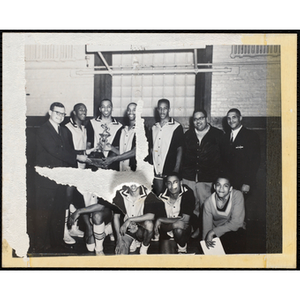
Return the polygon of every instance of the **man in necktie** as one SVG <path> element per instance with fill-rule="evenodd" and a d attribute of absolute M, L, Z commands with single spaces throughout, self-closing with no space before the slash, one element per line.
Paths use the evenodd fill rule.
<path fill-rule="evenodd" d="M 231 130 L 230 139 L 230 143 L 232 146 L 233 142 L 233 132 Z"/>
<path fill-rule="evenodd" d="M 242 117 L 241 113 L 238 109 L 234 108 L 228 111 L 227 116 L 227 122 L 230 128 L 230 132 L 224 135 L 221 145 L 221 153 L 223 166 L 224 170 L 229 170 L 232 178 L 232 184 L 235 189 L 239 189 L 245 194 L 249 194 L 255 183 L 256 175 L 260 162 L 260 143 L 258 135 L 252 130 L 245 128 L 242 124 Z"/>
<path fill-rule="evenodd" d="M 58 184 L 54 181 L 37 173 L 36 174 L 35 224 L 35 234 L 31 238 L 31 243 L 32 249 L 37 253 L 49 253 L 49 251 L 62 251 L 63 241 L 65 215 L 66 197 L 66 186 Z M 36 166 L 52 168 L 59 167 L 77 167 L 77 161 L 83 162 L 87 162 L 87 156 L 83 155 L 78 155 L 74 149 L 70 132 L 66 127 L 59 125 L 63 122 L 65 115 L 65 108 L 63 104 L 58 102 L 51 103 L 49 114 L 49 120 L 38 129 L 37 133 Z"/>

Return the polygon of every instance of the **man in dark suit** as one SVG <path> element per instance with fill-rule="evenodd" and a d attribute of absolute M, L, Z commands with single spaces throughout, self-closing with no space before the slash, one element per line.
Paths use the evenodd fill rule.
<path fill-rule="evenodd" d="M 233 187 L 240 190 L 245 194 L 249 193 L 253 187 L 260 162 L 260 143 L 258 135 L 253 131 L 246 128 L 242 125 L 242 116 L 239 110 L 235 108 L 228 110 L 227 117 L 227 122 L 231 129 L 231 131 L 224 135 L 221 144 L 221 156 L 224 168 L 230 172 Z"/>
<path fill-rule="evenodd" d="M 54 181 L 40 175 L 36 172 L 36 197 L 35 232 L 34 243 L 35 252 L 40 253 L 45 253 L 57 249 L 63 245 L 64 224 L 66 204 L 66 186 L 58 184 Z M 69 131 L 66 127 L 60 125 L 65 116 L 65 109 L 63 104 L 56 102 L 50 105 L 49 116 L 49 120 L 39 128 L 37 135 L 36 166 L 52 168 L 57 167 L 77 167 L 77 161 L 85 162 L 88 156 L 82 155 L 78 155 L 74 149 L 72 141 L 72 137 Z"/>

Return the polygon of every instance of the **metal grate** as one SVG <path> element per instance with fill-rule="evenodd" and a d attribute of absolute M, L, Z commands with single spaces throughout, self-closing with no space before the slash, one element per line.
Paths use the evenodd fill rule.
<path fill-rule="evenodd" d="M 266 56 L 279 56 L 280 54 L 280 46 L 278 45 L 233 45 L 231 48 L 231 58 L 242 57 L 247 57 Z"/>
<path fill-rule="evenodd" d="M 74 50 L 72 45 L 26 45 L 25 48 L 25 60 L 28 61 L 61 61 L 74 60 Z"/>

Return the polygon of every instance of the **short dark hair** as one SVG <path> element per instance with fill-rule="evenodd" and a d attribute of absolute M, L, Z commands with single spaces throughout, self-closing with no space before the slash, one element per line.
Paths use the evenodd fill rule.
<path fill-rule="evenodd" d="M 98 107 L 97 113 L 97 117 L 101 118 L 101 113 L 100 108 L 103 102 L 105 101 L 109 101 L 110 102 L 112 107 L 113 107 L 113 104 L 111 100 L 109 99 L 102 99 L 100 102 L 99 106 Z"/>
<path fill-rule="evenodd" d="M 240 118 L 241 114 L 240 110 L 236 108 L 233 108 L 231 109 L 227 112 L 227 116 L 230 112 L 235 112 Z"/>
<path fill-rule="evenodd" d="M 133 102 L 131 102 L 127 105 L 126 110 L 124 113 L 123 120 L 124 125 L 130 125 L 129 118 L 127 114 L 127 110 L 130 104 L 131 105 L 133 104 L 137 106 L 137 103 Z"/>
<path fill-rule="evenodd" d="M 167 107 L 170 108 L 170 101 L 167 99 L 163 98 L 159 100 L 158 101 L 157 105 L 158 107 L 161 103 L 165 103 L 169 106 Z"/>
<path fill-rule="evenodd" d="M 207 113 L 205 109 L 196 109 L 198 110 L 194 110 L 192 117 L 193 115 L 193 119 L 196 112 L 197 114 L 199 112 L 204 114 L 205 118 L 207 118 Z"/>
<path fill-rule="evenodd" d="M 86 109 L 86 105 L 82 103 L 78 103 L 76 104 L 75 104 L 71 113 L 70 116 L 73 121 L 74 123 L 75 121 L 75 112 L 80 106 L 84 106 Z"/>
<path fill-rule="evenodd" d="M 171 172 L 169 173 L 168 173 L 164 179 L 165 179 L 165 184 L 167 182 L 167 178 L 173 176 L 177 177 L 180 181 L 182 180 L 182 176 L 177 172 Z"/>
<path fill-rule="evenodd" d="M 133 104 L 137 106 L 137 103 L 133 102 L 130 102 L 127 106 L 128 109 L 129 105 L 132 105 Z"/>
<path fill-rule="evenodd" d="M 231 177 L 230 174 L 229 174 L 225 172 L 221 172 L 218 174 L 219 175 L 215 177 L 214 184 L 216 184 L 218 180 L 218 179 L 223 178 L 223 179 L 227 179 L 230 184 L 231 185 L 232 185 L 231 181 Z"/>
<path fill-rule="evenodd" d="M 98 107 L 99 109 L 104 101 L 108 101 L 112 104 L 110 105 L 113 106 L 112 100 L 108 99 L 102 99 L 100 102 L 99 107 Z"/>
<path fill-rule="evenodd" d="M 59 102 L 55 102 L 50 105 L 50 110 L 53 111 L 54 109 L 54 107 L 58 107 L 65 108 L 63 104 Z"/>
<path fill-rule="evenodd" d="M 78 103 L 74 105 L 73 110 L 74 111 L 80 107 L 81 106 L 87 107 L 86 106 L 86 105 L 82 103 Z"/>

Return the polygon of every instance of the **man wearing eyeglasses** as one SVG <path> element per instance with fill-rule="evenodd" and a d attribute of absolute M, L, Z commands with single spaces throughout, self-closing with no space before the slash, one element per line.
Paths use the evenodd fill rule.
<path fill-rule="evenodd" d="M 48 253 L 52 250 L 57 251 L 64 245 L 63 240 L 65 215 L 66 197 L 66 186 L 58 184 L 54 181 L 40 175 L 36 173 L 36 212 L 35 216 L 36 218 L 35 235 L 33 243 L 35 252 L 40 253 Z M 77 155 L 73 146 L 71 133 L 66 127 L 59 125 L 63 122 L 65 115 L 65 108 L 62 103 L 56 102 L 51 104 L 49 112 L 49 120 L 38 129 L 37 133 L 36 166 L 52 168 L 59 167 L 77 167 L 77 161 L 82 162 L 87 162 L 87 156 L 83 155 Z"/>
<path fill-rule="evenodd" d="M 182 169 L 183 183 L 190 187 L 194 191 L 195 199 L 196 199 L 194 213 L 201 220 L 193 219 L 191 220 L 194 232 L 192 234 L 192 238 L 198 237 L 200 233 L 199 226 L 202 223 L 201 218 L 202 214 L 201 209 L 205 200 L 211 195 L 212 184 L 217 176 L 220 166 L 220 142 L 223 135 L 222 131 L 212 126 L 208 122 L 207 113 L 203 108 L 198 110 L 194 111 L 192 118 L 192 127 L 184 134 L 184 143 Z"/>

